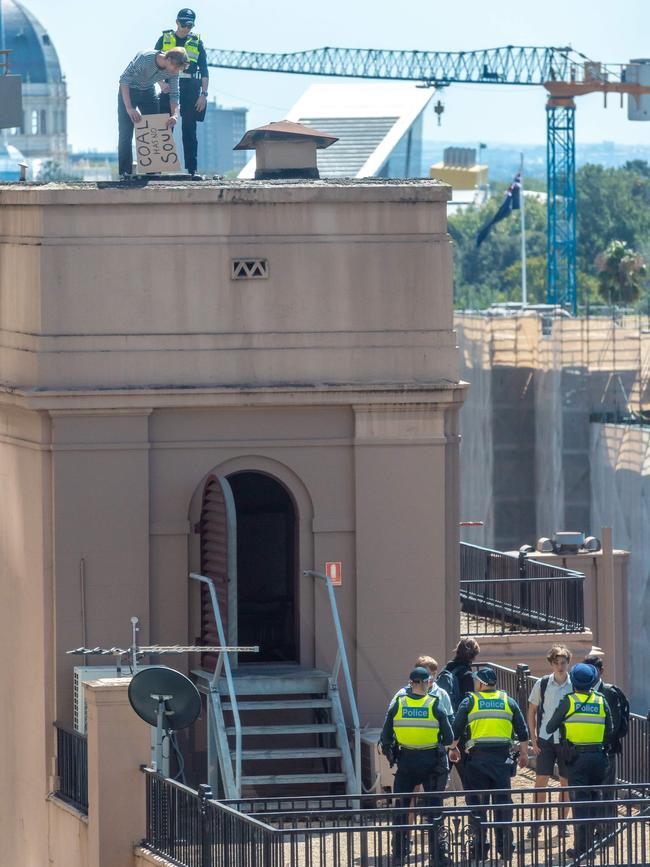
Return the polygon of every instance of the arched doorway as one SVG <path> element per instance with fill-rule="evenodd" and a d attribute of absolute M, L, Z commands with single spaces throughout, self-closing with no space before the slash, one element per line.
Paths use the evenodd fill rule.
<path fill-rule="evenodd" d="M 297 579 L 297 514 L 293 499 L 284 486 L 267 473 L 243 470 L 232 473 L 226 477 L 210 474 L 203 489 L 200 524 L 202 573 L 214 579 L 221 614 L 228 643 L 242 645 L 260 645 L 260 654 L 239 657 L 239 664 L 263 662 L 297 662 L 299 655 Z M 201 601 L 201 644 L 218 644 L 209 593 L 203 586 Z M 201 660 L 205 668 L 212 669 L 216 660 L 206 653 Z"/>
<path fill-rule="evenodd" d="M 260 644 L 260 653 L 255 655 L 255 662 L 294 662 L 298 660 L 297 597 L 297 526 L 295 505 L 286 488 L 275 479 L 265 473 L 244 471 L 227 476 L 234 497 L 237 525 L 237 609 L 238 643 L 242 645 Z M 240 664 L 250 660 L 240 657 Z"/>

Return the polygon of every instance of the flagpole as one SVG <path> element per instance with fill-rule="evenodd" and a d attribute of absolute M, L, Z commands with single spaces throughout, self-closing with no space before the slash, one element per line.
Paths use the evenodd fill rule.
<path fill-rule="evenodd" d="M 522 307 L 526 307 L 528 302 L 527 299 L 527 271 L 526 248 L 525 219 L 524 171 L 524 153 L 520 152 L 520 215 L 521 237 L 521 280 L 522 302 Z"/>

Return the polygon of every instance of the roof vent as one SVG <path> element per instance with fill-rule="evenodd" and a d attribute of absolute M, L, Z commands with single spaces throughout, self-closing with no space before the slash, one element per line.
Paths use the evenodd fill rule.
<path fill-rule="evenodd" d="M 256 155 L 255 179 L 288 179 L 303 178 L 316 179 L 320 178 L 317 166 L 317 150 L 327 148 L 339 139 L 335 136 L 292 122 L 284 120 L 248 131 L 234 149 L 239 150 L 255 149 Z"/>

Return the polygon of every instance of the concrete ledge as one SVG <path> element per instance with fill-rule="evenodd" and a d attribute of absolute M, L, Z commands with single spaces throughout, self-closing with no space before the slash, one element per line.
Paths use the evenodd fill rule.
<path fill-rule="evenodd" d="M 155 854 L 143 846 L 138 846 L 134 851 L 134 862 L 136 866 L 144 864 L 149 864 L 158 865 L 158 867 L 163 867 L 163 865 L 169 865 L 169 867 L 173 867 L 172 862 L 168 861 L 164 858 Z"/>
<path fill-rule="evenodd" d="M 38 205 L 50 204 L 65 205 L 87 203 L 89 199 L 100 200 L 102 205 L 142 204 L 189 201 L 195 204 L 202 203 L 244 204 L 326 201 L 343 202 L 349 201 L 394 202 L 424 201 L 445 202 L 451 198 L 451 186 L 429 179 L 406 180 L 369 179 L 351 179 L 298 181 L 290 182 L 279 180 L 237 180 L 192 182 L 188 181 L 153 181 L 142 187 L 102 187 L 96 183 L 0 184 L 0 204 Z"/>
<path fill-rule="evenodd" d="M 60 798 L 55 793 L 51 793 L 47 796 L 47 800 L 58 808 L 68 813 L 76 818 L 80 821 L 86 824 L 88 823 L 88 818 L 87 814 L 82 812 L 66 801 Z"/>

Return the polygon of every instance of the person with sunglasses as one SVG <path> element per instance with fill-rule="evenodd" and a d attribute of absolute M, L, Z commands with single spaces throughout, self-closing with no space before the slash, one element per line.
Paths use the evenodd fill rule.
<path fill-rule="evenodd" d="M 196 124 L 204 119 L 207 102 L 209 79 L 206 52 L 199 33 L 193 33 L 196 17 L 195 12 L 189 8 L 181 8 L 177 15 L 176 30 L 164 30 L 155 45 L 157 51 L 165 51 L 178 47 L 183 47 L 187 53 L 189 62 L 187 69 L 180 74 L 180 106 L 183 148 L 186 171 L 194 177 L 197 171 L 197 156 L 198 146 Z M 170 110 L 168 87 L 161 85 L 160 108 L 162 113 Z"/>

